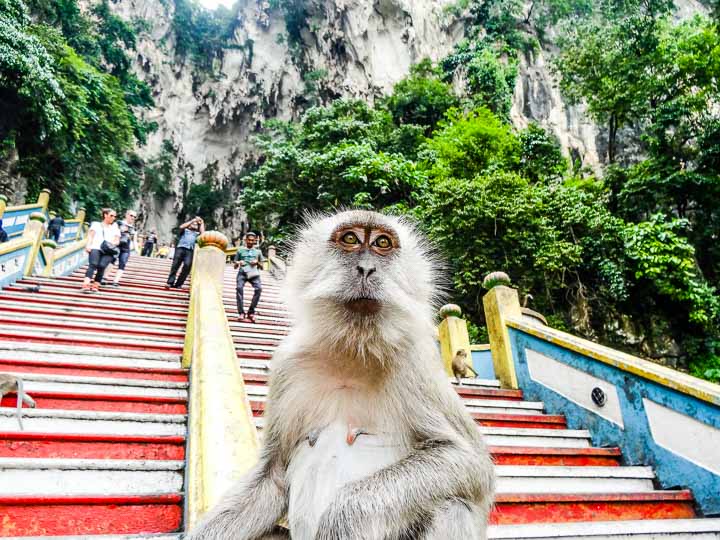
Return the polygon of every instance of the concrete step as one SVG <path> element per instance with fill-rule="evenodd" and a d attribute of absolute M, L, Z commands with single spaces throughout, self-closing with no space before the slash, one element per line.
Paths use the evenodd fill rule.
<path fill-rule="evenodd" d="M 179 414 L 153 414 L 106 411 L 87 411 L 44 409 L 23 409 L 24 432 L 29 433 L 111 435 L 186 436 L 186 416 Z M 20 432 L 14 409 L 2 407 L 0 411 L 0 432 Z"/>
<path fill-rule="evenodd" d="M 598 522 L 560 523 L 540 523 L 516 525 L 490 525 L 488 532 L 488 540 L 646 540 L 701 540 L 720 539 L 720 519 L 672 519 Z"/>
<path fill-rule="evenodd" d="M 45 497 L 49 496 L 78 497 L 104 495 L 145 495 L 178 492 L 182 489 L 184 461 L 154 460 L 67 459 L 38 458 L 0 458 L 0 474 L 6 487 L 3 497 L 41 495 Z"/>
<path fill-rule="evenodd" d="M 653 490 L 654 473 L 650 467 L 594 467 L 590 466 L 580 467 L 534 466 L 502 466 L 496 466 L 497 493 L 634 493 Z"/>

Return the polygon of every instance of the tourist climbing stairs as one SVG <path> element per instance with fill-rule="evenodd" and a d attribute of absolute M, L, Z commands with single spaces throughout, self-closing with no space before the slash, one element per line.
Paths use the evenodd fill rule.
<path fill-rule="evenodd" d="M 615 539 L 652 540 L 669 538 L 720 539 L 720 519 L 698 519 L 692 493 L 686 489 L 663 490 L 657 488 L 653 469 L 642 466 L 624 466 L 620 449 L 594 447 L 588 430 L 567 429 L 565 416 L 544 413 L 544 403 L 525 400 L 521 390 L 501 389 L 498 380 L 466 379 L 456 389 L 483 434 L 495 461 L 498 480 L 496 503 L 491 519 L 490 538 L 528 540 L 551 539 Z M 268 275 L 263 275 L 263 289 L 256 324 L 238 321 L 235 297 L 235 271 L 227 267 L 224 280 L 224 303 L 257 429 L 262 430 L 262 414 L 266 401 L 270 358 L 291 323 L 280 299 L 280 285 Z M 246 311 L 253 291 L 247 285 L 244 296 Z"/>
<path fill-rule="evenodd" d="M 181 363 L 188 304 L 188 290 L 164 290 L 170 261 L 132 256 L 119 287 L 110 286 L 114 273 L 109 267 L 105 285 L 95 294 L 80 292 L 84 267 L 67 277 L 23 279 L 0 291 L 0 371 L 22 378 L 26 392 L 35 400 L 37 408 L 23 408 L 21 430 L 15 409 L 16 394 L 4 395 L 0 410 L 0 537 L 10 537 L 122 535 L 127 538 L 175 538 L 182 527 L 188 376 Z"/>

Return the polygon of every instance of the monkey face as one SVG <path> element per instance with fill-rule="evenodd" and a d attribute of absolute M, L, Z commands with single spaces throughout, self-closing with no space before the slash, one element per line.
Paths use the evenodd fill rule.
<path fill-rule="evenodd" d="M 358 318 L 366 323 L 372 320 L 387 323 L 388 319 L 397 320 L 396 314 L 408 321 L 417 316 L 432 316 L 432 304 L 438 281 L 434 273 L 438 261 L 431 255 L 427 244 L 410 223 L 400 218 L 367 211 L 346 211 L 331 216 L 311 217 L 295 245 L 287 277 L 288 305 L 299 321 L 323 312 L 334 320 L 349 321 Z"/>

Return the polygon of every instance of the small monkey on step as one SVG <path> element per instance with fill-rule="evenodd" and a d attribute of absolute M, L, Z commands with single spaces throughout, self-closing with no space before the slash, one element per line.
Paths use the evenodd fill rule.
<path fill-rule="evenodd" d="M 461 348 L 456 353 L 452 361 L 452 368 L 453 374 L 456 378 L 457 385 L 461 385 L 461 379 L 467 377 L 469 371 L 477 378 L 477 373 L 467 362 L 467 352 Z"/>
<path fill-rule="evenodd" d="M 488 514 L 492 504 L 495 484 L 493 463 L 476 425 L 447 379 L 434 338 L 434 318 L 439 278 L 436 263 L 426 243 L 406 220 L 366 211 L 349 211 L 330 216 L 309 218 L 295 245 L 283 290 L 295 325 L 273 357 L 260 461 L 186 537 L 192 540 L 262 540 L 288 538 L 295 540 L 485 540 Z M 286 517 L 290 532 L 280 531 L 274 525 Z"/>
<path fill-rule="evenodd" d="M 21 378 L 15 376 L 7 373 L 0 373 L 0 402 L 6 393 L 16 392 L 17 394 L 16 414 L 20 429 L 23 430 L 22 415 L 22 406 L 23 402 L 31 408 L 36 408 L 36 403 L 24 390 L 24 384 Z"/>

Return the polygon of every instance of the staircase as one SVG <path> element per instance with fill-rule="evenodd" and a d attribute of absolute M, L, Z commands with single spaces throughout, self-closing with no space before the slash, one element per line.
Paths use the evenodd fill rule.
<path fill-rule="evenodd" d="M 24 379 L 26 392 L 36 400 L 37 409 L 24 408 L 22 432 L 15 417 L 15 394 L 5 395 L 0 407 L 0 536 L 11 537 L 120 535 L 124 538 L 150 538 L 163 539 L 176 538 L 182 523 L 188 375 L 180 366 L 188 304 L 188 292 L 163 289 L 171 261 L 132 256 L 119 288 L 104 285 L 97 294 L 81 294 L 82 270 L 63 278 L 27 278 L 0 291 L 0 372 L 17 374 Z M 106 274 L 106 282 L 113 278 L 112 266 Z"/>
<path fill-rule="evenodd" d="M 620 449 L 592 447 L 589 431 L 567 429 L 564 416 L 544 414 L 544 403 L 524 401 L 522 391 L 501 389 L 498 380 L 465 379 L 456 389 L 484 435 L 495 461 L 498 480 L 496 505 L 491 517 L 490 538 L 534 540 L 547 539 L 630 539 L 634 540 L 685 539 L 720 539 L 720 519 L 697 519 L 692 493 L 686 490 L 656 490 L 654 472 L 649 467 L 623 466 Z M 287 332 L 290 322 L 280 301 L 278 284 L 269 276 L 263 275 L 263 293 L 258 309 L 257 324 L 238 322 L 235 300 L 235 272 L 229 267 L 225 271 L 224 302 L 243 375 L 258 429 L 262 430 L 262 416 L 267 395 L 268 363 L 276 346 Z M 253 290 L 247 285 L 244 296 L 247 309 Z"/>

